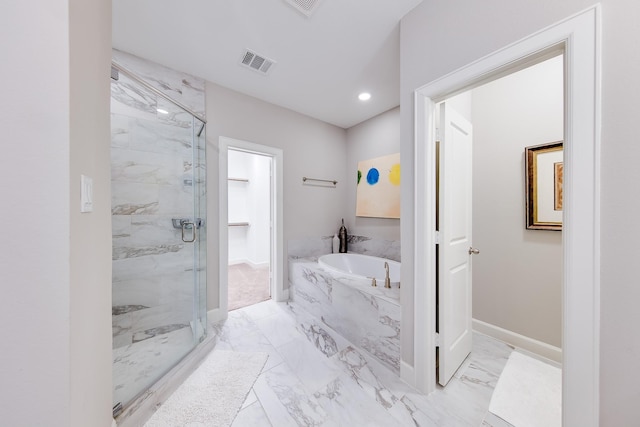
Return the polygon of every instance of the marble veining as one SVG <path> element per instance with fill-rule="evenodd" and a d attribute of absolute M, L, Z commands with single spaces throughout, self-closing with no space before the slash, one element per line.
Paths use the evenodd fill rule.
<path fill-rule="evenodd" d="M 272 424 L 280 426 L 290 425 L 305 426 L 338 426 L 338 423 L 330 419 L 329 415 L 314 397 L 310 395 L 300 382 L 285 365 L 281 364 L 262 374 L 258 379 L 254 388 L 259 399 L 269 401 L 269 395 L 276 395 L 272 405 L 281 407 L 280 412 L 276 419 L 272 419 Z M 269 410 L 267 416 L 271 415 Z"/>
<path fill-rule="evenodd" d="M 231 312 L 230 317 L 211 330 L 226 331 L 224 339 L 217 343 L 233 351 L 247 351 L 247 346 L 260 332 L 261 340 L 275 343 L 275 351 L 282 356 L 278 363 L 264 369 L 233 425 L 257 427 L 266 426 L 349 426 L 400 427 L 410 426 L 447 427 L 476 426 L 511 427 L 493 419 L 487 413 L 491 393 L 512 348 L 491 338 L 474 333 L 473 351 L 445 388 L 438 386 L 435 392 L 426 397 L 401 380 L 398 375 L 373 356 L 347 341 L 337 332 L 307 312 L 296 302 L 282 303 L 266 302 Z M 258 325 L 266 321 L 280 327 L 282 335 L 290 338 L 283 344 L 281 338 L 263 334 Z M 332 338 L 336 345 L 327 352 L 327 346 L 318 341 L 318 336 Z M 255 346 L 253 351 L 261 351 L 263 347 Z M 235 346 L 242 346 L 244 350 L 237 350 Z"/>
<path fill-rule="evenodd" d="M 382 285 L 373 289 L 368 281 L 334 276 L 326 272 L 312 259 L 289 259 L 289 277 L 292 300 L 304 310 L 320 320 L 322 324 L 338 332 L 348 340 L 369 353 L 398 374 L 400 370 L 400 327 L 401 311 L 399 301 L 399 289 L 385 289 Z"/>
<path fill-rule="evenodd" d="M 305 280 L 310 283 L 314 285 L 325 296 L 328 301 L 332 301 L 332 282 L 330 277 L 323 274 L 316 270 L 309 268 L 302 268 L 302 275 Z"/>
<path fill-rule="evenodd" d="M 132 343 L 140 342 L 141 341 L 152 338 L 159 335 L 166 334 L 181 329 L 186 328 L 190 326 L 189 324 L 171 324 L 158 327 L 150 328 L 140 332 L 133 334 L 132 339 Z"/>
<path fill-rule="evenodd" d="M 401 260 L 401 248 L 400 241 L 380 239 L 363 236 L 353 235 L 349 235 L 347 240 L 349 252 L 362 254 L 384 258 L 400 262 Z M 313 238 L 295 239 L 288 240 L 288 257 L 292 259 L 306 258 L 307 259 L 320 257 L 322 255 L 332 253 L 332 241 L 333 235 Z"/>
<path fill-rule="evenodd" d="M 173 228 L 172 218 L 190 218 L 194 216 L 204 216 L 204 212 L 194 215 L 194 196 L 204 196 L 205 157 L 204 152 L 204 138 L 194 138 L 201 122 L 173 103 L 140 85 L 122 72 L 119 81 L 111 81 L 111 150 L 112 228 L 113 331 L 115 400 L 125 403 L 147 387 L 192 349 L 203 330 L 202 324 L 192 322 L 194 302 L 198 296 L 193 289 L 195 269 L 203 270 L 195 258 L 200 238 L 195 245 L 182 242 L 181 230 Z M 205 102 L 204 81 L 114 49 L 113 58 L 117 63 L 202 116 Z M 205 310 L 203 300 L 197 306 Z"/>
<path fill-rule="evenodd" d="M 147 82 L 170 97 L 182 103 L 200 115 L 204 117 L 205 109 L 205 102 L 204 98 L 205 84 L 204 80 L 187 74 L 146 60 L 119 50 L 113 49 L 112 54 L 114 61 L 130 71 L 134 72 L 140 77 Z"/>
<path fill-rule="evenodd" d="M 399 241 L 372 238 L 363 236 L 348 236 L 348 250 L 351 252 L 373 256 L 384 258 L 400 262 L 401 260 L 401 247 Z"/>
<path fill-rule="evenodd" d="M 112 206 L 112 215 L 129 215 L 148 214 L 152 214 L 158 212 L 158 202 L 152 202 L 148 203 L 143 203 L 139 204 L 131 203 L 118 204 Z"/>
<path fill-rule="evenodd" d="M 301 324 L 300 327 L 305 335 L 315 346 L 319 350 L 326 356 L 329 357 L 338 352 L 338 348 L 336 342 L 334 339 L 325 329 L 318 325 L 313 324 L 309 325 Z"/>
<path fill-rule="evenodd" d="M 140 310 L 144 309 L 149 308 L 149 307 L 142 305 L 123 305 L 119 306 L 113 306 L 112 309 L 112 315 L 115 316 Z"/>
<path fill-rule="evenodd" d="M 147 90 L 140 86 L 129 81 L 124 80 L 118 84 L 111 84 L 111 91 L 112 103 L 118 103 L 126 105 L 137 111 L 149 113 L 155 116 L 157 108 L 157 104 L 156 97 Z"/>
<path fill-rule="evenodd" d="M 171 252 L 177 252 L 184 248 L 184 244 L 175 244 L 171 245 L 159 245 L 151 247 L 125 247 L 113 248 L 113 255 L 112 259 L 116 260 L 121 259 L 163 254 Z"/>

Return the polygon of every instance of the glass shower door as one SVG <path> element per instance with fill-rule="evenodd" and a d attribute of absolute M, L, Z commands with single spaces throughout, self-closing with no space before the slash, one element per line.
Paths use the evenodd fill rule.
<path fill-rule="evenodd" d="M 204 335 L 206 323 L 205 298 L 205 243 L 200 241 L 204 234 L 204 139 L 199 119 L 120 72 L 119 80 L 112 82 L 111 114 L 112 124 L 111 162 L 112 166 L 113 274 L 113 355 L 114 405 L 120 403 L 125 406 L 147 389 L 174 366 L 197 345 Z"/>

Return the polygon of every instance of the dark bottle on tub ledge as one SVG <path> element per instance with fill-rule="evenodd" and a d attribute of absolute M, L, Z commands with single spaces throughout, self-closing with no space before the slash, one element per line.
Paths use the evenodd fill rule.
<path fill-rule="evenodd" d="M 342 225 L 339 230 L 338 234 L 339 240 L 339 253 L 346 253 L 347 251 L 347 230 L 344 224 L 344 219 L 342 219 Z"/>

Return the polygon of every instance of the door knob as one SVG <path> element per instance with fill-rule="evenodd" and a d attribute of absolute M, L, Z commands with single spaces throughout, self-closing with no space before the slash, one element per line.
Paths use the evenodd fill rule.
<path fill-rule="evenodd" d="M 470 247 L 468 251 L 468 252 L 470 255 L 474 255 L 474 254 L 476 255 L 480 253 L 480 251 L 479 250 L 472 247 Z"/>

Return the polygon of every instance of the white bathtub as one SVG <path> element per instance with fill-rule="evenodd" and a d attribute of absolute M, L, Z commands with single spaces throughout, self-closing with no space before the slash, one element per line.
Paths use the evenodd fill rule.
<path fill-rule="evenodd" d="M 318 260 L 319 265 L 326 270 L 346 277 L 358 279 L 366 279 L 370 280 L 375 276 L 378 286 L 384 286 L 385 274 L 384 262 L 389 263 L 389 274 L 391 282 L 395 284 L 400 283 L 400 271 L 401 263 L 383 258 L 353 253 L 336 253 L 321 256 Z"/>

